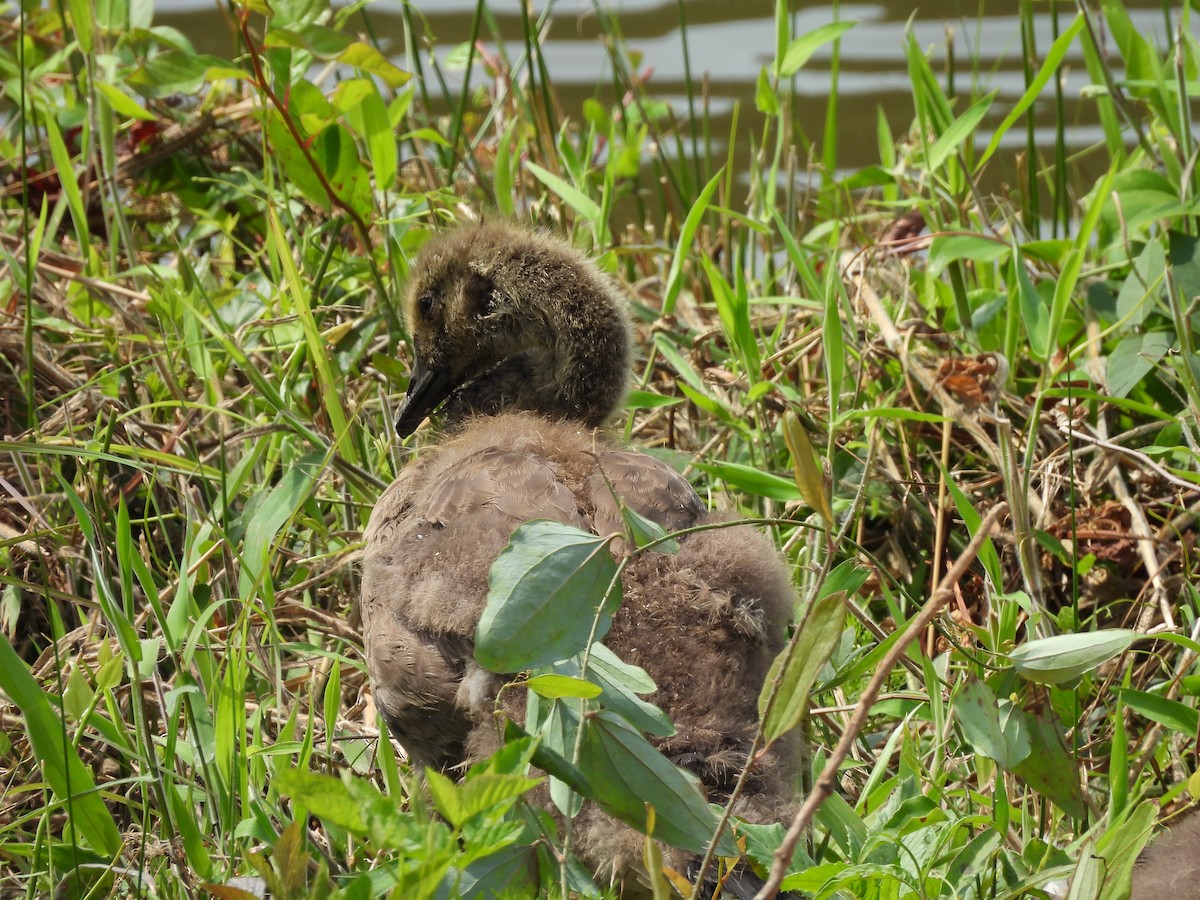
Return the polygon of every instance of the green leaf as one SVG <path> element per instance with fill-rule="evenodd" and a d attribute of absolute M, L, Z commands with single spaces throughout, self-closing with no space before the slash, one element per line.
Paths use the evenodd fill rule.
<path fill-rule="evenodd" d="M 597 642 L 592 645 L 586 678 L 602 689 L 600 701 L 603 706 L 621 716 L 634 727 L 658 736 L 667 737 L 675 734 L 675 729 L 668 716 L 656 706 L 642 699 L 637 695 L 652 693 L 657 687 L 644 669 L 623 661 L 605 645 Z M 580 658 L 576 656 L 553 664 L 556 673 L 579 677 Z"/>
<path fill-rule="evenodd" d="M 1063 684 L 1074 680 L 1125 651 L 1137 637 L 1137 633 L 1129 629 L 1109 629 L 1100 631 L 1060 635 L 1029 641 L 1012 651 L 1008 656 L 1016 671 L 1026 679 L 1041 684 Z"/>
<path fill-rule="evenodd" d="M 1086 17 L 1080 13 L 1074 20 L 1058 37 L 1051 46 L 1040 69 L 1018 102 L 996 129 L 987 147 L 976 165 L 976 172 L 981 171 L 991 157 L 999 147 L 1004 136 L 1008 131 L 1042 95 L 1043 90 L 1050 79 L 1054 76 L 1072 44 L 1085 25 Z"/>
<path fill-rule="evenodd" d="M 246 526 L 243 562 L 239 583 L 247 591 L 259 579 L 273 554 L 271 548 L 278 534 L 297 512 L 314 487 L 322 469 L 323 454 L 313 453 L 305 456 L 288 468 L 260 505 L 255 508 Z"/>
<path fill-rule="evenodd" d="M 971 503 L 969 498 L 949 472 L 943 470 L 944 479 L 959 514 L 973 537 L 982 523 L 982 517 Z M 997 588 L 1003 584 L 1003 574 L 999 556 L 991 537 L 985 537 L 979 549 L 979 559 L 988 574 L 993 586 Z"/>
<path fill-rule="evenodd" d="M 1024 717 L 1010 699 L 1000 701 L 985 682 L 976 678 L 970 678 L 954 698 L 953 711 L 969 744 L 975 752 L 993 760 L 1005 769 L 1011 771 L 1030 754 L 1031 746 Z"/>
<path fill-rule="evenodd" d="M 554 674 L 544 674 L 532 677 L 526 682 L 526 686 L 540 696 L 551 699 L 566 697 L 588 699 L 592 699 L 601 695 L 603 689 L 597 685 L 574 676 Z"/>
<path fill-rule="evenodd" d="M 803 425 L 794 414 L 789 413 L 784 416 L 783 427 L 785 441 L 792 458 L 795 482 L 806 504 L 820 515 L 828 527 L 832 529 L 836 526 L 819 457 L 816 452 Z"/>
<path fill-rule="evenodd" d="M 940 275 L 951 262 L 962 260 L 969 260 L 977 262 L 991 262 L 1004 256 L 1010 252 L 1010 248 L 1003 242 L 973 234 L 941 234 L 933 238 L 929 252 L 928 269 L 933 276 Z"/>
<path fill-rule="evenodd" d="M 1094 857 L 1101 866 L 1104 874 L 1104 888 L 1099 900 L 1118 900 L 1129 896 L 1135 864 L 1141 852 L 1153 834 L 1158 811 L 1157 803 L 1145 799 L 1125 816 L 1121 816 L 1096 842 Z M 1111 808 L 1109 813 L 1110 821 L 1113 817 Z"/>
<path fill-rule="evenodd" d="M 1012 260 L 1011 271 L 1015 274 L 1022 318 L 1028 335 L 1031 353 L 1039 361 L 1047 361 L 1050 352 L 1052 336 L 1049 329 L 1050 312 L 1027 272 L 1023 256 L 1014 241 L 1012 245 Z"/>
<path fill-rule="evenodd" d="M 857 25 L 857 21 L 838 21 L 820 27 L 791 41 L 788 45 L 782 59 L 778 60 L 777 67 L 778 75 L 783 78 L 789 78 L 801 69 L 819 47 L 836 39 Z"/>
<path fill-rule="evenodd" d="M 393 90 L 402 86 L 412 78 L 411 73 L 404 71 L 391 62 L 377 49 L 365 43 L 355 41 L 336 57 L 339 62 L 354 67 L 365 73 L 378 77 Z"/>
<path fill-rule="evenodd" d="M 929 148 L 926 163 L 928 171 L 932 172 L 938 170 L 950 155 L 956 152 L 963 143 L 974 135 L 980 123 L 989 109 L 998 91 L 994 91 L 975 102 L 960 116 L 949 125 L 933 145 Z"/>
<path fill-rule="evenodd" d="M 93 47 L 93 17 L 94 7 L 92 3 L 87 0 L 69 0 L 70 18 L 75 37 L 80 49 L 84 55 L 90 55 Z"/>
<path fill-rule="evenodd" d="M 548 188 L 564 200 L 581 218 L 590 223 L 597 223 L 601 217 L 601 207 L 584 193 L 560 177 L 532 162 L 526 162 L 526 166 L 532 174 Z"/>
<path fill-rule="evenodd" d="M 684 264 L 690 256 L 692 242 L 724 173 L 721 169 L 710 180 L 701 191 L 684 220 L 669 270 L 663 294 L 662 307 L 664 316 L 669 316 L 673 313 L 675 304 L 682 289 Z"/>
<path fill-rule="evenodd" d="M 1079 778 L 1074 776 L 1080 765 L 1067 748 L 1062 724 L 1048 711 L 1028 712 L 1020 710 L 1026 721 L 1025 729 L 1030 741 L 1031 753 L 1012 770 L 1036 792 L 1048 798 L 1070 816 L 1081 819 L 1086 813 L 1087 806 Z"/>
<path fill-rule="evenodd" d="M 80 760 L 56 711 L 6 637 L 0 641 L 0 689 L 20 709 L 31 748 L 57 801 L 61 802 L 72 825 L 90 848 L 114 860 L 122 845 L 121 834 L 94 783 L 91 772 Z"/>
<path fill-rule="evenodd" d="M 249 78 L 248 73 L 215 56 L 187 53 L 177 50 L 169 50 L 147 60 L 126 79 L 126 84 L 145 96 L 161 97 L 177 93 L 194 95 L 206 81 L 213 81 L 225 78 Z"/>
<path fill-rule="evenodd" d="M 147 121 L 157 121 L 157 117 L 147 110 L 131 97 L 112 85 L 102 82 L 96 82 L 95 86 L 98 91 L 108 102 L 114 112 L 121 116 L 129 117 Z"/>
<path fill-rule="evenodd" d="M 522 795 L 538 785 L 541 780 L 514 774 L 487 772 L 471 773 L 462 783 L 456 783 L 440 773 L 428 768 L 424 771 L 437 810 L 457 829 L 461 829 L 471 818 L 492 811 L 503 811 Z"/>
<path fill-rule="evenodd" d="M 272 108 L 266 112 L 266 130 L 273 157 L 280 167 L 284 176 L 310 201 L 326 212 L 331 209 L 331 201 L 328 193 L 300 148 L 292 133 L 276 110 Z"/>
<path fill-rule="evenodd" d="M 665 539 L 668 532 L 659 524 L 627 507 L 623 502 L 619 501 L 624 524 L 633 540 L 635 546 L 639 549 L 657 541 L 654 548 L 655 552 L 674 554 L 678 552 L 680 546 L 675 539 Z"/>
<path fill-rule="evenodd" d="M 769 76 L 768 68 L 764 66 L 760 71 L 756 83 L 755 99 L 757 111 L 765 115 L 777 115 L 779 111 L 779 102 Z"/>
<path fill-rule="evenodd" d="M 264 45 L 268 47 L 287 47 L 307 50 L 319 59 L 327 60 L 336 58 L 352 44 L 352 39 L 346 35 L 333 29 L 314 23 L 308 23 L 293 29 L 273 28 L 268 31 L 264 39 Z"/>
<path fill-rule="evenodd" d="M 586 719 L 579 757 L 580 767 L 588 777 L 595 792 L 591 797 L 606 813 L 647 834 L 647 806 L 654 808 L 653 837 L 675 847 L 695 853 L 703 853 L 716 829 L 718 818 L 704 798 L 696 777 L 666 760 L 648 741 L 612 712 L 603 711 Z M 724 856 L 737 856 L 737 851 L 729 836 L 724 834 L 718 851 Z"/>
<path fill-rule="evenodd" d="M 740 463 L 721 462 L 719 463 L 697 463 L 695 467 L 718 477 L 741 491 L 784 502 L 804 499 L 794 480 L 774 475 Z"/>
<path fill-rule="evenodd" d="M 1130 689 L 1121 689 L 1119 693 L 1123 702 L 1136 712 L 1154 722 L 1162 724 L 1190 739 L 1194 739 L 1200 731 L 1200 712 L 1186 704 L 1151 693 Z"/>
<path fill-rule="evenodd" d="M 1123 283 L 1116 301 L 1116 313 L 1119 319 L 1128 326 L 1140 326 L 1155 305 L 1155 301 L 1161 297 L 1166 269 L 1166 255 L 1160 240 L 1149 240 L 1136 260 L 1132 270 Z"/>
<path fill-rule="evenodd" d="M 62 191 L 67 200 L 75 230 L 76 238 L 80 247 L 87 247 L 89 243 L 88 220 L 79 183 L 69 151 L 63 139 L 54 116 L 50 115 L 44 118 L 51 155 Z"/>
<path fill-rule="evenodd" d="M 844 627 L 846 592 L 838 591 L 819 598 L 812 605 L 801 626 L 794 650 L 785 649 L 772 664 L 759 697 L 759 714 L 764 717 L 764 736 L 768 745 L 798 725 L 804 716 L 813 686 L 820 671 L 838 644 Z M 768 711 L 768 703 L 779 682 L 774 702 Z"/>
<path fill-rule="evenodd" d="M 668 396 L 644 390 L 632 390 L 625 398 L 624 405 L 626 409 L 652 409 L 675 405 L 683 402 L 683 398 Z"/>
<path fill-rule="evenodd" d="M 1122 398 L 1129 394 L 1171 349 L 1175 341 L 1174 333 L 1157 331 L 1126 335 L 1113 349 L 1106 360 L 1106 378 L 1109 392 L 1115 397 Z"/>
<path fill-rule="evenodd" d="M 598 640 L 606 634 L 621 597 L 619 581 L 614 584 L 617 568 L 605 539 L 557 522 L 541 520 L 521 525 L 490 569 L 488 598 L 476 632 L 476 658 L 482 667 L 497 673 L 515 672 L 565 659 L 586 648 L 594 617 L 600 615 L 594 638 Z"/>
<path fill-rule="evenodd" d="M 347 772 L 340 778 L 281 765 L 273 774 L 272 785 L 285 795 L 293 798 L 296 803 L 327 822 L 334 824 L 360 835 L 370 835 L 383 846 L 396 847 L 409 832 L 420 827 L 402 814 L 394 799 L 385 796 L 368 782 L 355 778 Z"/>
<path fill-rule="evenodd" d="M 377 189 L 383 191 L 391 189 L 395 181 L 398 169 L 398 156 L 397 143 L 388 118 L 387 111 L 382 98 L 372 82 L 372 92 L 364 98 L 360 107 L 361 115 L 359 130 L 366 140 L 368 156 L 372 164 Z"/>

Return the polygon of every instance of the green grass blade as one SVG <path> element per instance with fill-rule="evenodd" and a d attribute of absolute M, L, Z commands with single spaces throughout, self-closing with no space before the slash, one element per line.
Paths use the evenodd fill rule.
<path fill-rule="evenodd" d="M 115 822 L 96 787 L 91 774 L 67 739 L 65 729 L 54 708 L 6 637 L 0 641 L 0 687 L 19 708 L 24 718 L 25 728 L 35 755 L 56 798 L 63 803 L 73 826 L 89 847 L 113 859 L 122 847 L 122 838 Z"/>

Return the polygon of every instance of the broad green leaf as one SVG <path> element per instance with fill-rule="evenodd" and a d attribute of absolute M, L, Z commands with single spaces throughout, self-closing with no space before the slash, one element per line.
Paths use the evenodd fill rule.
<path fill-rule="evenodd" d="M 857 25 L 857 21 L 838 21 L 820 27 L 789 42 L 782 58 L 778 61 L 777 72 L 780 77 L 787 78 L 799 71 L 819 47 L 836 39 Z"/>
<path fill-rule="evenodd" d="M 531 868 L 539 845 L 522 842 L 509 846 L 483 848 L 486 855 L 471 862 L 457 874 L 453 896 L 470 897 L 510 897 L 533 896 L 533 889 L 529 882 Z M 519 839 L 519 832 L 509 836 L 509 844 Z"/>
<path fill-rule="evenodd" d="M 1120 900 L 1129 896 L 1134 868 L 1139 855 L 1154 833 L 1154 827 L 1158 812 L 1158 804 L 1145 799 L 1126 816 L 1122 816 L 1096 841 L 1095 854 L 1103 867 L 1106 875 L 1103 891 L 1100 895 L 1100 900 Z"/>
<path fill-rule="evenodd" d="M 306 49 L 319 59 L 327 60 L 336 58 L 352 44 L 352 39 L 343 33 L 316 23 L 308 23 L 292 29 L 273 28 L 268 31 L 264 39 L 264 45 L 268 47 L 290 47 L 296 49 Z"/>
<path fill-rule="evenodd" d="M 157 116 L 147 110 L 131 97 L 112 85 L 104 82 L 96 82 L 95 86 L 98 92 L 104 96 L 114 112 L 121 116 L 129 117 L 147 121 L 157 121 Z"/>
<path fill-rule="evenodd" d="M 371 836 L 383 846 L 396 847 L 406 835 L 415 829 L 419 834 L 420 826 L 401 813 L 394 799 L 384 795 L 368 782 L 354 777 L 345 771 L 341 778 L 302 770 L 287 766 L 280 766 L 273 774 L 272 785 L 314 815 L 357 834 Z"/>
<path fill-rule="evenodd" d="M 530 677 L 525 685 L 540 696 L 550 699 L 569 697 L 574 698 L 592 699 L 601 695 L 602 689 L 597 685 L 585 680 L 573 676 L 554 674 L 544 674 Z"/>
<path fill-rule="evenodd" d="M 1008 655 L 1015 669 L 1025 679 L 1042 684 L 1063 684 L 1074 680 L 1125 651 L 1137 637 L 1137 633 L 1129 629 L 1108 629 L 1100 631 L 1058 635 L 1026 642 Z"/>
<path fill-rule="evenodd" d="M 798 725 L 804 716 L 813 686 L 820 671 L 838 644 L 844 627 L 846 592 L 838 591 L 819 598 L 813 604 L 801 625 L 795 647 L 785 649 L 772 664 L 759 697 L 759 714 L 764 717 L 764 736 L 768 745 Z M 768 711 L 772 693 L 776 696 Z"/>
<path fill-rule="evenodd" d="M 404 71 L 388 60 L 380 51 L 366 43 L 355 41 L 337 56 L 338 61 L 379 78 L 393 90 L 402 86 L 412 78 L 411 73 Z"/>
<path fill-rule="evenodd" d="M 512 673 L 566 659 L 585 649 L 595 616 L 600 615 L 594 638 L 601 639 L 611 626 L 612 616 L 620 602 L 620 583 L 613 583 L 618 568 L 604 539 L 558 522 L 541 520 L 521 525 L 490 569 L 488 598 L 476 632 L 476 658 L 482 667 L 497 673 Z"/>
<path fill-rule="evenodd" d="M 77 42 L 84 55 L 91 54 L 93 46 L 93 21 L 94 5 L 86 0 L 69 0 L 68 7 L 70 11 L 71 25 Z"/>
<path fill-rule="evenodd" d="M 544 716 L 539 716 L 538 733 L 542 754 L 552 767 L 541 766 L 552 777 L 549 789 L 551 800 L 559 811 L 569 817 L 575 816 L 582 807 L 583 799 L 593 793 L 590 780 L 567 760 L 574 757 L 581 726 L 580 704 L 557 700 L 550 701 L 548 710 Z M 538 701 L 529 705 L 529 710 L 539 710 L 542 704 L 535 694 L 528 699 Z"/>
<path fill-rule="evenodd" d="M 395 182 L 398 166 L 397 142 L 390 126 L 386 108 L 380 95 L 376 89 L 367 95 L 360 106 L 361 114 L 361 132 L 367 143 L 367 152 L 373 167 L 376 189 L 383 191 L 390 190 Z"/>
<path fill-rule="evenodd" d="M 662 710 L 637 695 L 652 693 L 657 687 L 644 669 L 625 662 L 603 644 L 596 642 L 592 646 L 586 678 L 603 690 L 599 700 L 604 707 L 620 715 L 636 728 L 658 736 L 667 737 L 676 733 L 673 724 Z M 554 664 L 553 668 L 556 673 L 579 677 L 580 660 L 577 656 Z"/>
<path fill-rule="evenodd" d="M 243 562 L 239 583 L 248 591 L 259 578 L 272 556 L 271 548 L 278 534 L 297 512 L 314 487 L 321 472 L 324 458 L 322 454 L 313 453 L 307 455 L 288 468 L 263 501 L 254 510 L 246 526 Z"/>
<path fill-rule="evenodd" d="M 435 804 L 442 815 L 456 828 L 461 829 L 472 817 L 494 810 L 501 811 L 511 805 L 516 799 L 539 784 L 541 780 L 528 778 L 521 775 L 490 772 L 471 773 L 464 781 L 457 783 L 438 772 L 427 768 L 425 774 Z"/>
<path fill-rule="evenodd" d="M 1044 709 L 1037 712 L 1020 711 L 1026 720 L 1025 730 L 1029 737 L 1032 752 L 1012 770 L 1038 793 L 1048 798 L 1071 817 L 1082 818 L 1086 813 L 1087 806 L 1080 781 L 1076 774 L 1079 770 L 1078 763 L 1067 748 L 1062 725 L 1052 713 Z"/>
<path fill-rule="evenodd" d="M 266 111 L 266 127 L 268 140 L 271 147 L 273 158 L 282 170 L 283 176 L 302 192 L 307 199 L 324 211 L 329 211 L 332 207 L 329 195 L 320 179 L 316 174 L 291 132 L 276 110 L 272 108 Z"/>
<path fill-rule="evenodd" d="M 73 827 L 90 848 L 114 860 L 122 846 L 121 834 L 94 783 L 91 772 L 80 760 L 56 711 L 8 640 L 5 636 L 0 642 L 0 688 L 21 712 L 25 733 L 46 780 Z"/>
<path fill-rule="evenodd" d="M 1200 241 L 1197 237 L 1172 230 L 1169 236 L 1169 257 L 1180 301 L 1186 306 L 1190 304 L 1196 296 L 1200 296 Z"/>
<path fill-rule="evenodd" d="M 942 234 L 934 237 L 930 245 L 928 266 L 930 273 L 936 276 L 941 274 L 950 263 L 959 260 L 969 260 L 977 262 L 992 262 L 1011 252 L 1009 247 L 1006 243 L 979 235 L 967 234 Z"/>
<path fill-rule="evenodd" d="M 971 748 L 977 753 L 993 760 L 1003 768 L 1011 772 L 1032 750 L 1023 712 L 1009 700 L 1000 701 L 984 681 L 972 677 L 963 686 L 953 700 L 953 711 Z"/>
<path fill-rule="evenodd" d="M 717 816 L 704 798 L 696 777 L 666 760 L 648 741 L 612 712 L 602 711 L 586 720 L 579 758 L 580 767 L 590 780 L 596 794 L 591 797 L 605 812 L 643 832 L 647 833 L 647 807 L 653 807 L 655 823 L 652 836 L 672 846 L 695 853 L 703 852 L 716 830 Z M 718 850 L 724 856 L 737 856 L 737 851 L 729 836 L 724 834 Z"/>
<path fill-rule="evenodd" d="M 997 853 L 1005 841 L 1005 837 L 995 827 L 986 828 L 972 838 L 956 852 L 947 869 L 947 883 L 958 884 L 968 883 L 988 872 L 995 863 Z"/>
<path fill-rule="evenodd" d="M 215 56 L 200 54 L 192 54 L 177 50 L 169 50 L 147 60 L 126 79 L 126 83 L 145 96 L 160 97 L 177 93 L 190 95 L 196 93 L 205 82 L 229 78 L 249 78 L 248 73 Z"/>
<path fill-rule="evenodd" d="M 779 111 L 779 103 L 766 66 L 760 70 L 756 83 L 755 100 L 757 110 L 764 115 L 777 115 Z"/>
<path fill-rule="evenodd" d="M 1156 331 L 1130 334 L 1120 340 L 1107 357 L 1106 364 L 1106 379 L 1109 392 L 1115 397 L 1122 398 L 1128 395 L 1172 348 L 1176 338 L 1172 332 Z"/>
<path fill-rule="evenodd" d="M 1154 308 L 1156 300 L 1161 297 L 1166 269 L 1166 255 L 1160 240 L 1149 240 L 1136 260 L 1132 270 L 1123 283 L 1116 301 L 1116 315 L 1127 326 L 1139 326 Z"/>

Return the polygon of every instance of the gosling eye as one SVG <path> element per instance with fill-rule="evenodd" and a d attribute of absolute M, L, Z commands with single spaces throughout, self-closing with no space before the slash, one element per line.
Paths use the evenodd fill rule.
<path fill-rule="evenodd" d="M 423 319 L 428 319 L 432 313 L 435 302 L 434 294 L 427 292 L 420 295 L 418 299 L 418 309 L 420 314 Z"/>

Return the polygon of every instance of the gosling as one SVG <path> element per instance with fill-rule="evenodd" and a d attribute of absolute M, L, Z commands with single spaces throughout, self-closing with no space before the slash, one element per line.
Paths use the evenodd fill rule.
<path fill-rule="evenodd" d="M 1170 827 L 1150 844 L 1133 870 L 1132 900 L 1156 900 L 1161 897 L 1176 900 L 1200 900 L 1200 814 L 1193 813 Z"/>
<path fill-rule="evenodd" d="M 365 535 L 362 605 L 365 650 L 374 702 L 413 763 L 444 771 L 460 769 L 499 746 L 492 710 L 503 679 L 482 671 L 473 661 L 473 638 L 486 600 L 490 567 L 520 524 L 547 518 L 605 536 L 624 529 L 615 493 L 632 510 L 671 532 L 713 521 L 687 479 L 653 457 L 613 445 L 599 430 L 621 405 L 631 365 L 631 332 L 622 295 L 588 259 L 561 240 L 503 222 L 465 225 L 429 241 L 413 266 L 403 305 L 415 355 L 410 385 L 395 427 L 404 438 L 442 404 L 449 439 L 405 467 L 374 507 Z M 621 658 L 648 671 L 658 688 L 648 699 L 669 714 L 677 734 L 653 740 L 661 753 L 698 776 L 710 802 L 724 804 L 745 765 L 758 718 L 757 699 L 770 663 L 782 648 L 794 601 L 789 571 L 771 542 L 749 526 L 694 532 L 681 540 L 678 554 L 644 553 L 623 573 L 624 601 L 604 642 Z M 578 855 L 600 875 L 621 882 L 641 868 L 643 838 L 588 804 L 574 822 Z M 779 744 L 755 762 L 736 814 L 766 824 L 788 814 L 795 772 L 794 754 Z"/>

